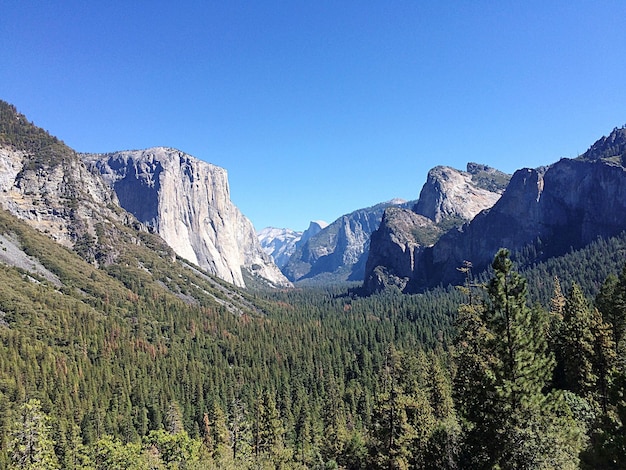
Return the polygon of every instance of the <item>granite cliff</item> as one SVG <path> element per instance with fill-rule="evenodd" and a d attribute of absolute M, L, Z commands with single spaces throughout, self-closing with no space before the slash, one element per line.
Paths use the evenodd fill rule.
<path fill-rule="evenodd" d="M 357 210 L 342 216 L 308 239 L 299 243 L 286 265 L 282 269 L 289 280 L 302 282 L 326 284 L 349 281 L 361 281 L 364 275 L 365 263 L 369 252 L 370 236 L 380 223 L 384 210 L 388 207 L 409 207 L 413 204 L 400 200 L 393 200 L 370 207 Z"/>
<path fill-rule="evenodd" d="M 450 167 L 439 166 L 430 170 L 417 202 L 411 209 L 387 208 L 377 230 L 372 234 L 369 253 L 365 269 L 364 289 L 368 294 L 394 286 L 402 291 L 412 291 L 426 280 L 422 277 L 423 272 L 419 267 L 423 261 L 424 253 L 449 229 L 458 227 L 494 205 L 500 197 L 509 179 L 508 175 L 492 168 L 474 163 L 469 163 L 466 171 L 460 171 Z"/>
<path fill-rule="evenodd" d="M 132 224 L 134 219 L 124 211 L 118 210 L 116 196 L 97 175 L 92 174 L 74 151 L 59 140 L 31 123 L 10 104 L 0 101 L 0 206 L 38 230 L 47 234 L 57 242 L 69 248 L 75 248 L 89 261 L 96 264 L 110 262 L 116 258 L 116 251 L 111 242 L 118 234 L 116 223 Z"/>
<path fill-rule="evenodd" d="M 227 175 L 224 169 L 200 161 L 180 151 L 164 148 L 106 154 L 78 154 L 61 141 L 31 123 L 10 104 L 0 100 L 0 206 L 61 244 L 76 251 L 86 260 L 96 265 L 106 265 L 116 261 L 119 243 L 139 243 L 136 231 L 154 231 L 163 238 L 175 253 L 221 278 L 238 286 L 244 286 L 242 270 L 275 286 L 291 285 L 262 249 L 251 223 L 230 200 Z"/>
<path fill-rule="evenodd" d="M 215 275 L 238 286 L 245 286 L 242 269 L 277 286 L 291 285 L 262 248 L 251 223 L 231 201 L 226 169 L 201 161 L 176 149 L 157 147 L 145 150 L 123 151 L 106 154 L 83 154 L 82 158 L 92 171 L 98 173 L 115 193 L 121 206 L 165 240 L 177 254 Z"/>
<path fill-rule="evenodd" d="M 414 292 L 436 285 L 462 282 L 461 275 L 457 268 L 467 261 L 471 262 L 475 273 L 487 268 L 497 250 L 503 247 L 508 248 L 520 263 L 529 264 L 563 254 L 573 249 L 579 249 L 600 237 L 604 238 L 618 235 L 626 229 L 626 128 L 621 128 L 600 139 L 584 154 L 574 160 L 565 158 L 545 168 L 535 169 L 524 168 L 516 171 L 502 196 L 490 209 L 481 211 L 468 223 L 449 229 L 433 245 L 424 247 L 412 256 L 409 270 L 406 259 L 388 262 L 379 256 L 379 265 L 371 268 L 364 284 L 365 291 L 372 292 L 386 287 L 379 273 L 402 273 L 402 283 L 394 283 L 405 292 Z M 370 255 L 389 251 L 388 244 L 395 242 L 391 238 L 380 236 L 371 239 L 382 241 L 371 246 Z M 381 225 L 380 231 L 389 230 Z M 411 225 L 403 230 L 413 230 Z"/>

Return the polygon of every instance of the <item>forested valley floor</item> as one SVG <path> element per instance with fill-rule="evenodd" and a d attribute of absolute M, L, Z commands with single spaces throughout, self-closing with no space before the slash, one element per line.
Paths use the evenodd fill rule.
<path fill-rule="evenodd" d="M 393 292 L 361 298 L 353 287 L 237 291 L 243 309 L 234 313 L 215 300 L 223 293 L 213 290 L 194 272 L 181 267 L 161 267 L 162 259 L 145 251 L 129 253 L 119 263 L 98 269 L 2 213 L 0 228 L 60 279 L 58 284 L 25 270 L 0 264 L 0 467 L 12 469 L 208 469 L 217 468 L 474 469 L 624 468 L 626 451 L 626 355 L 624 351 L 626 327 L 626 236 L 598 241 L 581 251 L 518 271 L 525 254 L 499 251 L 489 273 L 474 276 L 468 264 L 465 285 L 410 295 Z"/>

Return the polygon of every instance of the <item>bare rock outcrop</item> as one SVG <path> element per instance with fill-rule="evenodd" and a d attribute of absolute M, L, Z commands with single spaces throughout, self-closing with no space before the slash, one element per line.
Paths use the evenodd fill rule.
<path fill-rule="evenodd" d="M 121 206 L 161 236 L 177 254 L 215 275 L 238 286 L 245 286 L 242 268 L 278 287 L 291 285 L 261 247 L 252 224 L 231 201 L 227 173 L 225 169 L 199 160 L 179 150 L 161 147 L 143 150 L 123 151 L 106 154 L 83 154 L 82 158 L 94 172 L 98 173 L 115 192 Z"/>
<path fill-rule="evenodd" d="M 103 231 L 113 226 L 114 222 L 122 220 L 123 215 L 110 208 L 116 203 L 116 197 L 98 176 L 92 174 L 78 157 L 76 153 L 58 141 L 54 141 L 55 150 L 53 154 L 44 158 L 38 153 L 17 148 L 11 145 L 0 145 L 0 206 L 40 231 L 46 233 L 59 243 L 70 248 L 74 247 L 79 243 L 95 247 Z M 116 256 L 113 252 L 105 249 L 99 251 L 99 259 L 95 259 L 95 253 L 83 253 L 89 261 L 106 262 L 108 258 Z"/>
<path fill-rule="evenodd" d="M 469 222 L 449 230 L 432 245 L 421 250 L 413 261 L 413 270 L 406 283 L 405 291 L 414 292 L 424 288 L 462 282 L 462 275 L 457 268 L 469 261 L 477 273 L 487 268 L 499 248 L 508 248 L 519 263 L 530 264 L 564 254 L 573 249 L 582 248 L 598 238 L 617 236 L 626 230 L 626 128 L 616 129 L 608 136 L 600 139 L 584 154 L 575 159 L 564 158 L 546 168 L 532 169 L 526 168 L 516 171 L 505 191 L 491 209 L 481 211 Z M 398 261 L 382 260 L 378 272 L 392 268 Z M 364 284 L 371 291 L 385 286 L 381 283 Z M 372 244 L 370 255 L 379 249 Z"/>
<path fill-rule="evenodd" d="M 451 167 L 439 166 L 429 170 L 426 182 L 421 191 L 418 201 L 413 210 L 437 223 L 447 220 L 461 220 L 465 221 L 473 219 L 482 210 L 492 207 L 499 198 L 501 193 L 484 189 L 476 184 L 471 173 L 457 170 Z"/>
<path fill-rule="evenodd" d="M 428 271 L 423 269 L 425 263 L 424 254 L 447 230 L 455 230 L 480 213 L 490 208 L 500 199 L 502 191 L 509 179 L 508 175 L 484 165 L 470 163 L 466 172 L 449 167 L 439 166 L 430 170 L 417 202 L 410 211 L 391 208 L 386 210 L 379 228 L 372 234 L 365 272 L 364 289 L 367 294 L 394 286 L 404 292 L 414 291 L 418 286 L 428 281 Z"/>
<path fill-rule="evenodd" d="M 371 246 L 365 270 L 366 274 L 364 285 L 365 291 L 372 292 L 387 289 L 393 286 L 402 291 L 406 291 L 410 283 L 414 282 L 414 274 L 416 270 L 416 264 L 422 251 L 436 237 L 441 233 L 441 229 L 430 219 L 410 210 L 394 207 L 385 210 L 379 229 L 372 233 L 370 242 Z"/>

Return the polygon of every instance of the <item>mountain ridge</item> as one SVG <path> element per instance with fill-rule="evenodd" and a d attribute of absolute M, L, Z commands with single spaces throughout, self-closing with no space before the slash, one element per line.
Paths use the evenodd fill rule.
<path fill-rule="evenodd" d="M 72 248 L 95 265 L 112 264 L 118 256 L 118 239 L 124 238 L 121 227 L 126 226 L 145 231 L 152 230 L 163 235 L 177 254 L 236 285 L 243 286 L 242 268 L 273 286 L 287 286 L 291 285 L 261 248 L 251 223 L 230 201 L 226 170 L 204 162 L 177 150 L 164 147 L 153 148 L 151 160 L 147 157 L 134 166 L 123 167 L 124 160 L 121 156 L 114 164 L 115 169 L 96 164 L 96 154 L 79 154 L 55 137 L 31 123 L 10 104 L 2 101 L 0 108 L 0 205 L 65 246 Z M 132 156 L 150 154 L 148 150 L 112 153 L 107 155 L 125 156 L 127 163 L 132 161 Z M 129 170 L 116 180 L 115 171 Z M 219 248 L 213 243 L 216 236 L 220 239 Z"/>
<path fill-rule="evenodd" d="M 564 158 L 548 166 L 537 169 L 524 168 L 515 172 L 501 197 L 492 208 L 481 212 L 470 222 L 448 231 L 433 245 L 424 247 L 413 261 L 412 270 L 398 287 L 405 292 L 416 292 L 439 284 L 462 283 L 462 275 L 457 268 L 470 261 L 477 273 L 487 268 L 497 250 L 504 247 L 514 252 L 525 251 L 535 254 L 525 261 L 530 263 L 545 260 L 582 247 L 599 237 L 618 236 L 626 227 L 626 168 L 623 163 L 626 152 L 626 130 L 616 128 L 611 134 L 596 141 L 587 152 L 575 159 Z M 389 273 L 394 273 L 394 264 L 382 264 L 377 274 L 386 270 L 387 278 L 378 276 L 378 283 L 368 278 L 364 284 L 364 292 L 371 293 L 383 288 L 390 282 Z M 373 246 L 374 252 L 385 247 Z M 389 243 L 389 236 L 382 242 Z"/>

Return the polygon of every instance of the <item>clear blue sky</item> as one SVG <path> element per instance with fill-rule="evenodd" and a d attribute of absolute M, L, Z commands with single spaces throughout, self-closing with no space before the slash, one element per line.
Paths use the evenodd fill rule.
<path fill-rule="evenodd" d="M 463 169 L 468 161 L 482 162 L 509 172 L 521 167 L 535 167 L 584 152 L 597 138 L 626 123 L 626 3 L 622 1 L 392 1 L 234 1 L 3 1 L 0 11 L 0 98 L 14 104 L 18 110 L 78 151 L 101 152 L 157 146 L 171 146 L 228 169 L 232 199 L 258 230 L 269 225 L 303 230 L 313 218 L 331 222 L 342 214 L 397 197 L 416 200 L 429 168 L 441 164 Z"/>

